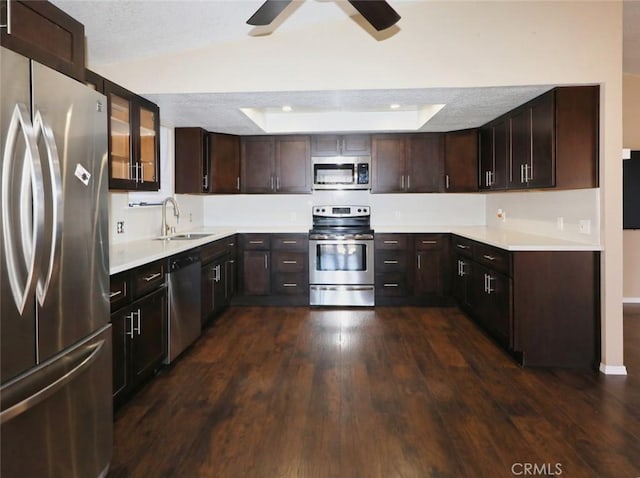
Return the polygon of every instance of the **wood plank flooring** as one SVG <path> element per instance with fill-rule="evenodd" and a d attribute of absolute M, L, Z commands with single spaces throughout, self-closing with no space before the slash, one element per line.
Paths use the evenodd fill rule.
<path fill-rule="evenodd" d="M 585 371 L 521 369 L 456 308 L 378 308 L 366 310 L 312 310 L 305 308 L 245 308 L 229 308 L 183 357 L 159 375 L 118 412 L 115 425 L 115 448 L 110 477 L 322 478 L 326 477 L 355 478 L 495 477 L 534 476 L 603 477 L 640 478 L 640 307 L 625 309 L 625 359 L 630 375 L 617 378 Z"/>

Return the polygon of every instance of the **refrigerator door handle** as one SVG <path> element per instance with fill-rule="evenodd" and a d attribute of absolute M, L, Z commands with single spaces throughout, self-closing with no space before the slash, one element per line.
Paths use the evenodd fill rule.
<path fill-rule="evenodd" d="M 2 230 L 8 277 L 14 301 L 21 315 L 36 286 L 42 252 L 41 234 L 44 227 L 44 189 L 40 157 L 29 111 L 23 103 L 17 103 L 13 111 L 7 132 L 7 138 L 3 154 L 2 177 Z M 15 163 L 15 148 L 20 130 L 24 138 L 25 152 L 22 174 L 22 186 L 28 184 L 25 180 L 30 180 L 31 191 L 27 191 L 25 186 L 20 188 L 19 197 L 10 197 L 10 192 L 18 189 L 13 186 Z M 15 231 L 14 225 L 11 219 L 14 215 L 13 200 L 21 202 L 30 194 L 30 212 L 20 206 L 19 223 L 20 232 Z M 27 273 L 23 281 L 19 276 L 19 256 L 15 248 L 22 243 L 22 253 Z"/>
<path fill-rule="evenodd" d="M 1 401 L 0 424 L 3 424 L 37 405 L 61 389 L 90 366 L 98 357 L 104 346 L 105 341 L 101 340 L 56 360 L 36 373 L 22 379 L 13 381 L 1 388 Z M 41 382 L 49 384 L 40 387 Z M 30 394 L 24 398 L 25 393 Z M 37 393 L 31 393 L 36 389 Z"/>
<path fill-rule="evenodd" d="M 50 244 L 50 248 L 46 273 L 42 270 L 38 279 L 36 293 L 40 305 L 44 305 L 45 300 L 51 281 L 52 276 L 59 266 L 58 251 L 61 239 L 61 235 L 63 212 L 61 171 L 58 152 L 54 134 L 52 129 L 47 122 L 41 111 L 37 111 L 34 120 L 34 126 L 37 143 L 42 135 L 45 145 L 48 167 L 48 173 L 47 178 L 50 185 L 51 197 L 46 199 L 52 204 L 51 233 L 50 241 L 45 241 Z"/>

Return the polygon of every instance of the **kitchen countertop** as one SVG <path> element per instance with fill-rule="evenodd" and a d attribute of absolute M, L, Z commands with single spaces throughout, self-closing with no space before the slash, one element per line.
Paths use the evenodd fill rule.
<path fill-rule="evenodd" d="M 211 235 L 199 239 L 166 241 L 154 239 L 144 239 L 110 245 L 110 274 L 114 274 L 127 270 L 198 247 L 213 241 L 227 237 L 236 233 L 307 233 L 309 228 L 304 226 L 244 227 L 232 226 L 234 227 L 202 228 L 187 232 L 207 233 Z M 603 249 L 601 245 L 571 241 L 497 228 L 491 228 L 483 226 L 468 226 L 464 227 L 448 226 L 393 226 L 375 225 L 374 230 L 378 233 L 452 233 L 510 251 L 599 251 Z"/>

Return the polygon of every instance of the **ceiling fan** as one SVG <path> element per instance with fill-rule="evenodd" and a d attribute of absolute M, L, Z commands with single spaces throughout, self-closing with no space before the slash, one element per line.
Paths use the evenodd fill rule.
<path fill-rule="evenodd" d="M 384 0 L 348 0 L 351 5 L 378 31 L 386 29 L 395 24 L 402 17 Z M 257 26 L 266 26 L 273 22 L 276 17 L 294 0 L 266 0 L 264 4 L 248 19 L 247 24 Z"/>

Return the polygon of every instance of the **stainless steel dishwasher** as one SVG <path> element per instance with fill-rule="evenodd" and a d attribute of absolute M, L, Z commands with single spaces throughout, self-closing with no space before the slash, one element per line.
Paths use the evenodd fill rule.
<path fill-rule="evenodd" d="M 174 257 L 169 260 L 169 272 L 167 273 L 168 293 L 167 353 L 164 363 L 168 364 L 172 362 L 201 335 L 201 265 L 199 253 L 188 252 Z"/>

